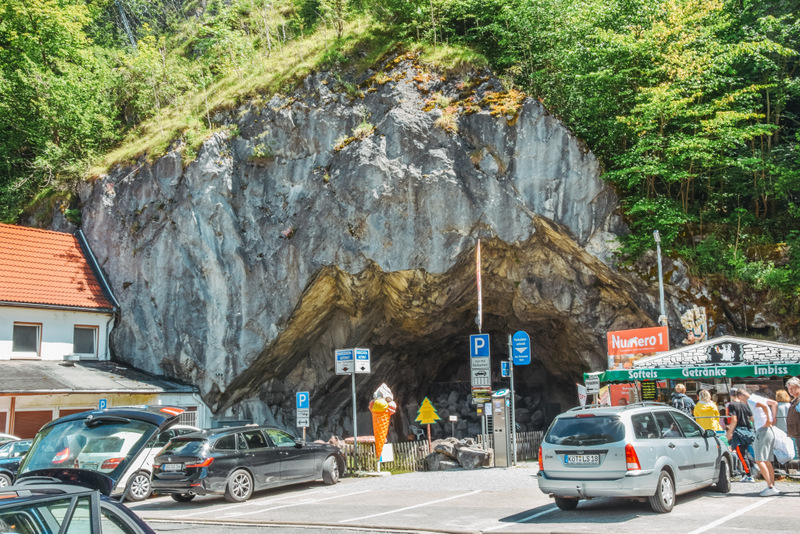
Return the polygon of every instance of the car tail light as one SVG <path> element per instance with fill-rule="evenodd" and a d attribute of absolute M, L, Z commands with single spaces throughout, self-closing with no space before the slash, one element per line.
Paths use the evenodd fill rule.
<path fill-rule="evenodd" d="M 108 470 L 115 469 L 124 459 L 124 457 L 120 457 L 116 458 L 111 458 L 104 461 L 101 465 L 100 469 L 104 470 Z"/>
<path fill-rule="evenodd" d="M 540 471 L 543 471 L 543 455 L 542 448 L 540 445 L 538 452 L 538 466 Z"/>
<path fill-rule="evenodd" d="M 52 464 L 60 464 L 64 462 L 68 459 L 70 455 L 70 451 L 68 447 L 57 453 L 53 459 Z"/>
<path fill-rule="evenodd" d="M 200 468 L 209 466 L 213 461 L 214 459 L 212 456 L 211 458 L 207 458 L 207 459 L 200 463 L 190 464 L 186 464 L 185 468 Z"/>
<path fill-rule="evenodd" d="M 641 466 L 636 452 L 632 444 L 628 443 L 625 448 L 625 454 L 626 458 L 627 470 L 641 470 Z"/>

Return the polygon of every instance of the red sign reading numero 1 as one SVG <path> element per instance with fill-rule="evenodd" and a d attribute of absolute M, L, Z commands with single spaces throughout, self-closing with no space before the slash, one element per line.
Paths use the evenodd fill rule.
<path fill-rule="evenodd" d="M 608 355 L 613 356 L 620 355 L 635 354 L 639 353 L 646 354 L 669 351 L 668 329 L 666 326 L 617 331 L 607 333 Z"/>

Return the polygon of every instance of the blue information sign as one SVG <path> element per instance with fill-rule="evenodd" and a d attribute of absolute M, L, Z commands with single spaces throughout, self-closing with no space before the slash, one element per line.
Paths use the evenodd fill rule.
<path fill-rule="evenodd" d="M 99 409 L 106 409 L 107 407 L 107 399 L 99 399 L 98 406 Z"/>
<path fill-rule="evenodd" d="M 306 409 L 310 408 L 309 403 L 309 392 L 296 392 L 296 409 Z"/>
<path fill-rule="evenodd" d="M 489 334 L 470 335 L 470 356 L 474 358 L 483 357 L 490 357 L 489 346 Z"/>
<path fill-rule="evenodd" d="M 501 376 L 504 377 L 509 377 L 510 375 L 510 366 L 508 361 L 501 361 Z"/>
<path fill-rule="evenodd" d="M 512 337 L 512 352 L 514 365 L 528 365 L 531 361 L 531 353 L 530 340 L 528 334 L 523 331 L 517 331 Z"/>

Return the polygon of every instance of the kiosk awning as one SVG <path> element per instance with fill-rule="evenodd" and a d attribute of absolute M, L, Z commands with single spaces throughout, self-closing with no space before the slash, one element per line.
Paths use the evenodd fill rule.
<path fill-rule="evenodd" d="M 800 364 L 768 364 L 763 365 L 706 366 L 702 367 L 668 368 L 639 368 L 619 370 L 608 370 L 598 374 L 601 382 L 630 382 L 648 380 L 655 380 L 676 379 L 680 380 L 728 378 L 765 377 L 775 376 L 800 375 Z M 585 381 L 589 373 L 584 373 Z"/>

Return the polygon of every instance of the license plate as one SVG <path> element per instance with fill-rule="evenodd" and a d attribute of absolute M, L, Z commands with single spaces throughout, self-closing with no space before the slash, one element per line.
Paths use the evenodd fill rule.
<path fill-rule="evenodd" d="M 171 464 L 164 464 L 162 468 L 165 471 L 179 471 L 183 470 L 183 466 L 184 467 L 182 463 L 173 463 Z"/>
<path fill-rule="evenodd" d="M 565 455 L 565 464 L 586 465 L 599 465 L 600 461 L 600 458 L 598 454 L 592 454 L 588 455 Z"/>
<path fill-rule="evenodd" d="M 96 470 L 98 467 L 98 463 L 93 463 L 89 462 L 91 463 L 83 463 L 82 468 L 82 469 L 89 470 Z"/>

